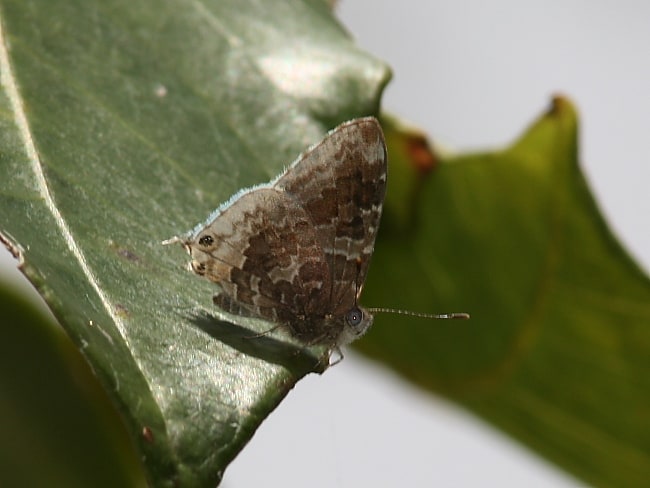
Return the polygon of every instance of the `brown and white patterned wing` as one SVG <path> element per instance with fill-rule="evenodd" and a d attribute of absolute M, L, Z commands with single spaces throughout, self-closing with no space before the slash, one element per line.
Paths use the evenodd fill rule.
<path fill-rule="evenodd" d="M 249 190 L 220 211 L 213 220 L 184 242 L 190 251 L 193 271 L 219 284 L 221 289 L 214 297 L 214 303 L 227 312 L 263 318 L 278 322 L 290 323 L 298 317 L 312 314 L 319 305 L 321 286 L 329 287 L 329 272 L 325 258 L 310 220 L 305 210 L 283 192 L 264 186 Z"/>
<path fill-rule="evenodd" d="M 344 315 L 355 303 L 364 284 L 378 229 L 385 194 L 387 165 L 385 144 L 381 127 L 376 119 L 369 117 L 354 120 L 341 125 L 328 134 L 320 143 L 301 155 L 287 171 L 276 180 L 274 187 L 285 191 L 301 204 L 311 218 L 331 274 L 331 288 L 323 303 L 323 314 Z"/>

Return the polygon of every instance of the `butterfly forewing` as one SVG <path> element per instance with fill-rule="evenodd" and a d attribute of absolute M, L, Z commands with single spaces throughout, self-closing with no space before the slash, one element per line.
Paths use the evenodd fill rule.
<path fill-rule="evenodd" d="M 363 118 L 341 125 L 320 143 L 304 154 L 287 172 L 278 179 L 275 186 L 283 189 L 301 203 L 310 216 L 317 233 L 330 269 L 332 286 L 324 312 L 334 314 L 346 313 L 354 304 L 365 280 L 380 220 L 386 185 L 386 154 L 383 134 L 377 120 L 373 118 Z"/>

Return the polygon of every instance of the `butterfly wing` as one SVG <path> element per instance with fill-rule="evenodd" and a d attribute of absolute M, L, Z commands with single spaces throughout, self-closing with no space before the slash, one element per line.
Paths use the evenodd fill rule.
<path fill-rule="evenodd" d="M 244 194 L 222 210 L 213 220 L 184 243 L 190 251 L 194 271 L 219 284 L 221 289 L 214 297 L 214 303 L 227 312 L 259 317 L 290 325 L 300 317 L 312 315 L 320 305 L 320 290 L 323 286 L 329 288 L 329 272 L 326 261 L 309 217 L 303 208 L 283 192 L 269 187 L 258 187 Z"/>
<path fill-rule="evenodd" d="M 337 127 L 322 141 L 300 156 L 288 170 L 275 181 L 274 187 L 283 190 L 304 208 L 310 218 L 327 263 L 330 280 L 328 293 L 323 293 L 320 305 L 322 313 L 337 315 L 345 314 L 355 303 L 364 284 L 378 229 L 385 194 L 387 165 L 385 142 L 380 125 L 375 118 L 369 117 L 354 120 Z"/>

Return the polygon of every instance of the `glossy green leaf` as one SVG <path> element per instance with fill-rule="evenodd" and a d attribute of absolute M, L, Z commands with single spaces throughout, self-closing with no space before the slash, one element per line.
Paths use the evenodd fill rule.
<path fill-rule="evenodd" d="M 111 406 L 105 393 L 76 348 L 52 319 L 44 316 L 0 283 L 0 302 L 2 333 L 0 348 L 0 429 L 4 437 L 0 449 L 0 486 L 12 487 L 63 486 L 70 488 L 132 486 L 146 486 L 141 469 L 121 420 Z"/>
<path fill-rule="evenodd" d="M 268 180 L 307 146 L 340 121 L 377 111 L 380 93 L 390 74 L 385 66 L 360 52 L 331 16 L 325 2 L 314 0 L 284 2 L 220 1 L 191 2 L 103 0 L 97 1 L 0 0 L 0 225 L 4 241 L 24 259 L 23 271 L 41 292 L 67 332 L 82 351 L 121 412 L 143 458 L 150 481 L 157 486 L 215 486 L 226 468 L 260 423 L 303 375 L 322 366 L 317 357 L 268 335 L 251 341 L 252 331 L 266 331 L 270 325 L 241 319 L 236 326 L 216 319 L 211 301 L 214 286 L 184 270 L 187 257 L 179 246 L 162 246 L 160 241 L 190 229 L 239 188 Z"/>
<path fill-rule="evenodd" d="M 388 129 L 391 157 L 388 200 L 365 295 L 365 304 L 432 312 L 465 311 L 473 316 L 469 321 L 430 321 L 398 316 L 378 316 L 371 332 L 358 345 L 362 351 L 389 364 L 415 383 L 454 399 L 575 474 L 599 486 L 646 486 L 650 475 L 650 281 L 622 249 L 601 216 L 579 168 L 576 113 L 568 101 L 560 98 L 511 148 L 496 152 L 429 159 L 429 176 L 404 164 L 422 158 L 418 140 Z"/>

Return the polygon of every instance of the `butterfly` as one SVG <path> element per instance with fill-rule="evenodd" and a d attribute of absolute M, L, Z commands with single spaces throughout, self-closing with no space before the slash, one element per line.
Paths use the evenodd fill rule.
<path fill-rule="evenodd" d="M 197 274 L 217 284 L 219 288 L 213 298 L 214 304 L 227 313 L 264 319 L 288 330 L 291 335 L 306 345 L 328 345 L 331 351 L 349 343 L 364 334 L 373 323 L 373 311 L 386 311 L 382 309 L 367 309 L 358 304 L 368 271 L 381 218 L 387 179 L 387 155 L 383 132 L 379 123 L 373 116 L 347 121 L 331 131 L 319 142 L 308 149 L 272 181 L 240 191 L 215 210 L 206 221 L 184 236 L 174 238 L 165 242 L 181 242 L 191 256 L 190 268 Z"/>

